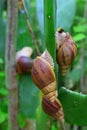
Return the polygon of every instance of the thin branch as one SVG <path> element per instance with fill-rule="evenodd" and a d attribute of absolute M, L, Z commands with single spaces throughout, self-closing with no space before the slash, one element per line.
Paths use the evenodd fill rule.
<path fill-rule="evenodd" d="M 30 21 L 28 16 L 28 12 L 26 8 L 25 2 L 26 1 L 22 0 L 23 6 L 25 13 L 27 23 L 29 31 L 33 41 L 36 51 L 38 55 L 41 55 L 40 51 L 38 47 L 38 43 L 37 43 L 35 35 L 31 26 Z"/>
<path fill-rule="evenodd" d="M 17 38 L 16 40 L 17 36 L 16 38 L 17 30 L 17 24 L 18 10 L 17 8 L 18 4 L 18 0 L 8 0 L 8 15 L 7 30 L 6 48 L 6 54 L 5 56 L 6 60 L 5 58 L 6 62 L 6 86 L 8 90 L 8 105 L 9 121 L 9 130 L 18 130 L 18 123 L 17 119 L 18 113 L 18 84 L 16 76 L 15 60 L 16 48 L 16 42 Z"/>

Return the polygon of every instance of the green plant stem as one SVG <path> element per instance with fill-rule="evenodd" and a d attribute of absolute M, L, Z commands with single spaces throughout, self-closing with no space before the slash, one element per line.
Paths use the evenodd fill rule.
<path fill-rule="evenodd" d="M 57 73 L 56 59 L 56 50 L 55 35 L 55 20 L 56 16 L 55 18 L 56 14 L 56 0 L 44 0 L 44 27 L 45 41 L 46 47 L 48 51 L 52 57 L 54 62 L 55 68 L 54 68 L 56 76 L 56 80 L 57 79 L 58 71 Z"/>
<path fill-rule="evenodd" d="M 18 123 L 17 119 L 18 109 L 18 84 L 16 76 L 16 69 L 15 65 L 16 63 L 15 61 L 16 57 L 15 59 L 16 51 L 16 42 L 17 38 L 16 40 L 17 36 L 16 38 L 17 30 L 17 23 L 18 11 L 17 6 L 18 8 L 18 0 L 8 0 L 8 15 L 7 28 L 7 32 L 6 47 L 6 56 L 5 54 L 6 62 L 6 86 L 8 90 L 8 105 L 9 121 L 9 130 L 18 130 Z"/>
<path fill-rule="evenodd" d="M 48 50 L 52 57 L 55 63 L 56 59 L 56 51 L 55 36 L 55 9 L 56 1 L 54 0 L 44 0 L 44 24 L 45 38 L 45 42 L 47 50 Z"/>
<path fill-rule="evenodd" d="M 56 50 L 55 35 L 55 28 L 56 14 L 56 0 L 44 0 L 44 27 L 45 41 L 46 47 L 49 52 L 51 55 L 53 59 L 54 63 L 54 68 L 56 76 L 56 80 L 58 76 L 57 68 L 56 59 Z M 58 85 L 57 86 L 58 88 Z"/>

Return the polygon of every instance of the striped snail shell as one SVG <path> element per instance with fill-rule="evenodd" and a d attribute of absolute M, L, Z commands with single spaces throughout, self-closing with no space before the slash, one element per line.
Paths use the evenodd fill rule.
<path fill-rule="evenodd" d="M 64 119 L 64 115 L 62 106 L 59 100 L 57 98 L 55 101 L 51 102 L 44 96 L 43 95 L 42 102 L 42 107 L 44 111 L 44 112 L 53 117 L 60 121 L 62 125 L 63 129 L 64 130 L 65 130 Z"/>
<path fill-rule="evenodd" d="M 65 75 L 69 69 L 75 57 L 77 52 L 77 48 L 74 41 L 68 32 L 66 32 L 66 33 L 60 30 L 56 32 L 56 39 L 57 47 L 56 58 L 58 65 L 59 63 L 59 68 L 63 76 L 64 75 Z"/>
<path fill-rule="evenodd" d="M 51 102 L 44 96 L 43 95 L 42 104 L 43 110 L 48 114 L 53 117 L 54 117 L 59 120 L 63 119 L 64 117 L 62 106 L 59 100 L 57 98 L 55 101 Z"/>
<path fill-rule="evenodd" d="M 37 86 L 42 92 L 50 101 L 54 101 L 56 98 L 57 97 L 56 92 L 56 79 L 55 75 L 54 70 L 53 71 L 54 66 L 52 58 L 48 52 L 47 49 L 42 55 L 37 57 L 34 62 L 32 68 L 32 78 L 34 82 Z"/>

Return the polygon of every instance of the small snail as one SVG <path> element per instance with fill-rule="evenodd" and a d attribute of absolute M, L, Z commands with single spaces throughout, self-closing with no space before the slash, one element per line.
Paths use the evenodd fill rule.
<path fill-rule="evenodd" d="M 27 73 L 25 72 L 30 72 L 31 71 L 33 62 L 31 58 L 30 57 L 32 53 L 32 48 L 28 47 L 24 47 L 24 48 L 16 53 L 16 66 L 18 74 Z"/>
<path fill-rule="evenodd" d="M 57 62 L 59 65 L 60 70 L 63 76 L 64 75 L 65 75 L 70 67 L 75 57 L 77 52 L 77 48 L 75 44 L 75 43 L 72 38 L 68 32 L 65 33 L 61 28 L 60 31 L 59 29 L 56 33 L 56 36 L 57 50 L 56 58 Z"/>
<path fill-rule="evenodd" d="M 42 55 L 37 57 L 34 62 L 33 64 L 32 71 L 32 78 L 34 82 L 38 87 L 50 101 L 54 101 L 56 98 L 56 79 L 55 74 L 53 68 L 54 66 L 53 61 L 47 50 L 42 54 Z"/>

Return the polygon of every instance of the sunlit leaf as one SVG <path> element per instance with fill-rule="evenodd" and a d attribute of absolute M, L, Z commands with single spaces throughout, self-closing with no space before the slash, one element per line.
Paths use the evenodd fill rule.
<path fill-rule="evenodd" d="M 76 26 L 73 27 L 74 32 L 78 33 L 79 32 L 86 32 L 87 30 L 87 25 L 83 25 L 85 24 L 81 25 L 83 24 Z"/>
<path fill-rule="evenodd" d="M 26 125 L 25 119 L 21 113 L 19 113 L 18 116 L 18 122 L 23 129 Z"/>
<path fill-rule="evenodd" d="M 0 123 L 3 123 L 7 118 L 7 113 L 5 113 L 0 110 Z"/>
<path fill-rule="evenodd" d="M 6 72 L 2 71 L 0 73 L 0 78 L 3 77 L 5 77 L 5 73 Z"/>
<path fill-rule="evenodd" d="M 0 95 L 6 96 L 8 93 L 6 88 L 1 87 L 0 90 Z"/>
<path fill-rule="evenodd" d="M 76 42 L 79 41 L 83 40 L 86 36 L 84 35 L 86 34 L 80 33 L 78 34 L 73 37 Z"/>

